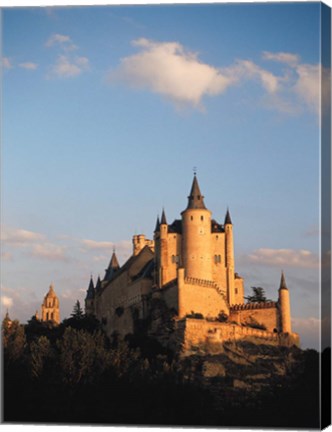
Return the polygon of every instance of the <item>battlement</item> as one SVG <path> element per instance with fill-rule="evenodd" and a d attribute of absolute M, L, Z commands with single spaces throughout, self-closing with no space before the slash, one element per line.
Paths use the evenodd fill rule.
<path fill-rule="evenodd" d="M 239 304 L 233 305 L 229 308 L 231 312 L 236 311 L 246 310 L 261 309 L 276 308 L 277 306 L 277 302 L 269 301 L 271 302 L 261 302 L 253 303 Z"/>
<path fill-rule="evenodd" d="M 197 278 L 189 277 L 185 277 L 183 281 L 187 284 L 195 285 L 208 288 L 212 288 L 215 289 L 226 301 L 226 297 L 225 294 L 217 284 L 213 281 L 206 280 Z"/>
<path fill-rule="evenodd" d="M 278 346 L 290 346 L 295 345 L 299 346 L 299 336 L 295 333 L 289 334 L 274 332 L 252 328 L 230 323 L 224 323 L 210 322 L 206 320 L 190 318 L 185 318 L 177 322 L 177 329 L 181 330 L 182 338 L 182 351 L 185 356 L 197 351 L 198 347 L 206 351 L 215 353 L 223 350 L 222 344 L 227 341 L 235 341 L 246 340 L 257 341 L 254 343 L 260 343 Z"/>

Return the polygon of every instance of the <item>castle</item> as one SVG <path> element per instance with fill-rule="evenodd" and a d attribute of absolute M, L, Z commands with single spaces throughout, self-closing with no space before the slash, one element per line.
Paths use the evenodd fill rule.
<path fill-rule="evenodd" d="M 228 209 L 223 224 L 218 223 L 207 208 L 195 173 L 186 208 L 181 214 L 181 218 L 168 225 L 164 209 L 161 218 L 157 218 L 153 240 L 146 239 L 143 234 L 133 236 L 133 254 L 121 268 L 114 251 L 102 281 L 99 276 L 95 287 L 91 277 L 85 300 L 85 310 L 87 315 L 94 315 L 102 324 L 108 334 L 124 336 L 138 330 L 140 324 L 145 323 L 148 333 L 166 344 L 178 345 L 187 350 L 197 345 L 209 343 L 217 344 L 226 340 L 248 339 L 253 338 L 274 344 L 285 345 L 299 345 L 299 336 L 291 330 L 290 297 L 283 272 L 276 302 L 245 303 L 244 292 L 244 281 L 235 271 L 235 265 L 233 239 L 233 223 Z"/>

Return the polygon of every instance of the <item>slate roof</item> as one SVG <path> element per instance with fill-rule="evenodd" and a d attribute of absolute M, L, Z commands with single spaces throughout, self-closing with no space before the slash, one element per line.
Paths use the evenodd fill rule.
<path fill-rule="evenodd" d="M 86 299 L 93 299 L 95 296 L 95 290 L 93 280 L 91 275 L 89 286 L 87 292 Z"/>
<path fill-rule="evenodd" d="M 182 234 L 182 220 L 178 219 L 175 219 L 172 224 L 168 226 L 168 232 L 171 233 L 175 233 Z"/>
<path fill-rule="evenodd" d="M 201 193 L 196 175 L 195 173 L 191 189 L 190 194 L 188 197 L 188 204 L 187 209 L 206 209 L 204 202 L 204 197 Z"/>
<path fill-rule="evenodd" d="M 228 208 L 226 214 L 225 218 L 225 222 L 223 223 L 228 224 L 232 224 L 232 223 L 229 210 Z"/>
<path fill-rule="evenodd" d="M 279 287 L 280 291 L 282 289 L 288 290 L 285 279 L 284 272 L 282 271 L 281 275 L 280 288 Z"/>

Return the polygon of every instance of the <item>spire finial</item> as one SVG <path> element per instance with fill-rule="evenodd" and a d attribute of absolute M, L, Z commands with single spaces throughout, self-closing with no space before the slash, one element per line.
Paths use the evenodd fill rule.
<path fill-rule="evenodd" d="M 197 167 L 195 166 L 194 165 L 193 170 L 194 176 L 196 176 L 197 172 Z"/>

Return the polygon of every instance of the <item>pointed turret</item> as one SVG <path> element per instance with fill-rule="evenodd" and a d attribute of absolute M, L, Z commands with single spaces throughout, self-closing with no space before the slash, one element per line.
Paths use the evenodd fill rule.
<path fill-rule="evenodd" d="M 228 207 L 227 210 L 224 223 L 225 225 L 228 224 L 232 224 L 232 223 L 231 219 L 230 214 Z"/>
<path fill-rule="evenodd" d="M 188 204 L 187 209 L 206 209 L 204 202 L 204 197 L 201 193 L 196 175 L 195 173 L 191 189 L 190 194 L 188 197 Z"/>
<path fill-rule="evenodd" d="M 284 273 L 282 270 L 280 284 L 279 290 L 284 289 L 284 290 L 288 290 L 288 288 L 286 284 Z"/>
<path fill-rule="evenodd" d="M 290 300 L 289 291 L 286 284 L 285 278 L 283 270 L 281 274 L 280 286 L 278 291 L 279 293 L 279 298 L 280 318 L 281 331 L 284 333 L 291 333 L 291 319 L 290 304 Z"/>
<path fill-rule="evenodd" d="M 109 281 L 113 277 L 115 273 L 120 267 L 120 266 L 114 250 L 108 267 L 106 270 L 104 280 Z"/>
<path fill-rule="evenodd" d="M 159 217 L 158 215 L 155 228 L 154 232 L 159 232 L 160 230 L 160 222 Z"/>
<path fill-rule="evenodd" d="M 162 224 L 167 225 L 167 222 L 165 212 L 163 207 L 162 214 L 160 224 Z"/>
<path fill-rule="evenodd" d="M 86 299 L 93 299 L 95 295 L 95 290 L 92 276 L 91 275 L 89 286 L 87 292 Z"/>
<path fill-rule="evenodd" d="M 95 290 L 96 293 L 100 291 L 101 287 L 101 280 L 99 275 L 98 274 L 98 278 L 96 283 Z"/>

